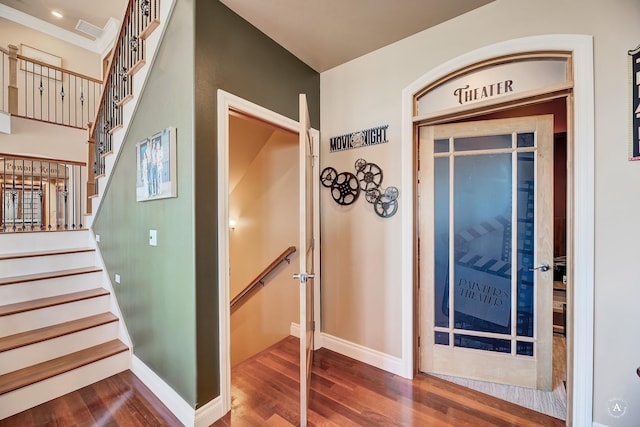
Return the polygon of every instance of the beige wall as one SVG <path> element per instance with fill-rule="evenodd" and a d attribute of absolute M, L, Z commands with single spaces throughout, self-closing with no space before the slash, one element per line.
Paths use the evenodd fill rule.
<path fill-rule="evenodd" d="M 297 135 L 276 130 L 251 163 L 230 195 L 229 201 L 230 217 L 238 220 L 236 228 L 229 231 L 231 281 L 229 294 L 232 299 L 267 266 L 289 246 L 297 246 L 299 229 L 298 210 L 298 154 Z M 291 256 L 292 264 L 282 263 L 264 282 L 266 286 L 258 288 L 252 296 L 244 300 L 231 315 L 231 365 L 233 366 L 290 334 L 290 322 L 298 322 L 298 288 L 292 278 L 297 269 L 298 252 Z M 230 144 L 243 144 L 242 140 L 234 137 L 233 127 L 230 134 Z"/>
<path fill-rule="evenodd" d="M 11 117 L 12 134 L 6 134 L 0 133 L 0 153 L 18 154 L 83 162 L 87 162 L 87 147 L 88 131 L 83 129 L 77 129 L 63 126 L 53 125 L 33 120 L 16 117 Z"/>
<path fill-rule="evenodd" d="M 99 54 L 86 50 L 56 38 L 52 37 L 40 32 L 5 19 L 0 17 L 0 45 L 6 49 L 8 45 L 12 44 L 20 48 L 20 44 L 25 44 L 51 54 L 62 58 L 62 67 L 69 70 L 92 77 L 101 79 L 101 59 Z"/>
<path fill-rule="evenodd" d="M 635 426 L 640 422 L 640 380 L 634 373 L 639 364 L 640 344 L 635 334 L 640 318 L 637 302 L 640 298 L 637 276 L 636 248 L 640 230 L 635 225 L 640 214 L 640 200 L 634 196 L 632 183 L 640 181 L 640 163 L 626 161 L 629 133 L 629 83 L 627 50 L 635 48 L 640 41 L 640 3 L 635 0 L 600 1 L 596 0 L 544 0 L 533 2 L 521 0 L 498 0 L 488 5 L 321 74 L 321 168 L 331 166 L 340 171 L 353 171 L 353 163 L 360 157 L 378 164 L 384 171 L 384 185 L 399 185 L 403 175 L 411 172 L 400 169 L 400 147 L 403 89 L 434 68 L 460 55 L 494 43 L 532 35 L 568 33 L 592 35 L 594 39 L 595 77 L 595 253 L 595 320 L 594 419 L 606 425 Z M 323 332 L 398 358 L 401 353 L 401 314 L 399 272 L 403 262 L 399 249 L 402 223 L 400 215 L 383 220 L 374 215 L 363 200 L 347 208 L 338 207 L 324 189 L 321 194 L 323 277 Z M 332 154 L 327 151 L 329 137 L 388 123 L 389 144 Z M 607 405 L 612 398 L 623 398 L 629 405 L 626 416 L 616 419 L 608 414 Z M 410 188 L 400 188 L 400 197 L 410 197 Z"/>

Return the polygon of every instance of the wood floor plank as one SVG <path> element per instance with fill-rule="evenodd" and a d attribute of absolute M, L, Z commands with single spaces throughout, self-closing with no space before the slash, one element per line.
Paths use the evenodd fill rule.
<path fill-rule="evenodd" d="M 180 422 L 142 382 L 130 371 L 126 371 L 76 391 L 0 421 L 0 427 L 45 426 L 128 426 L 134 427 L 149 426 L 181 426 Z"/>
<path fill-rule="evenodd" d="M 311 382 L 309 426 L 333 425 L 346 426 L 413 426 L 458 427 L 499 426 L 503 427 L 564 426 L 562 421 L 425 374 L 418 374 L 414 380 L 408 380 L 327 350 L 322 348 L 315 353 Z M 232 369 L 232 394 L 233 408 L 230 414 L 213 426 L 244 425 L 254 425 L 255 418 L 264 420 L 275 419 L 272 410 L 287 423 L 295 424 L 300 417 L 293 411 L 298 411 L 298 339 L 290 337 Z"/>
<path fill-rule="evenodd" d="M 399 377 L 325 349 L 320 349 L 315 353 L 311 383 L 309 427 L 412 426 L 447 427 L 563 427 L 565 422 L 429 375 L 419 374 L 412 380 Z M 297 373 L 297 355 L 299 340 L 290 337 L 232 368 L 232 411 L 212 425 L 216 427 L 243 426 L 267 426 L 286 427 L 299 425 L 299 383 Z M 124 378 L 120 374 L 61 398 L 65 400 L 72 399 L 73 403 L 59 403 L 53 408 L 49 403 L 1 421 L 0 427 L 10 427 L 26 425 L 133 425 L 137 426 L 180 425 L 149 390 L 145 394 L 129 382 L 140 381 L 129 372 Z M 42 415 L 42 411 L 54 413 L 49 417 Z"/>

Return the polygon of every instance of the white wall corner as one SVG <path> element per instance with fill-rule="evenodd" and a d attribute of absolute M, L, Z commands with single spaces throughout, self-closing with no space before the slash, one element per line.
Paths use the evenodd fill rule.
<path fill-rule="evenodd" d="M 3 133 L 7 134 L 11 134 L 11 115 L 7 113 L 3 112 L 0 111 L 0 132 Z"/>
<path fill-rule="evenodd" d="M 120 21 L 112 17 L 111 16 L 103 28 L 103 32 L 100 38 L 97 38 L 94 43 L 96 44 L 96 49 L 100 54 L 103 58 L 111 49 L 114 45 L 120 29 L 121 25 Z"/>

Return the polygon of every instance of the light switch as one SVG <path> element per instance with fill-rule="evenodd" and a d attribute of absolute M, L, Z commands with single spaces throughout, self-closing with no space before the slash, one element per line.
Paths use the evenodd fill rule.
<path fill-rule="evenodd" d="M 100 235 L 98 234 L 94 236 L 96 237 L 95 238 L 96 242 L 100 242 Z"/>
<path fill-rule="evenodd" d="M 157 230 L 150 230 L 149 233 L 149 245 L 152 246 L 157 246 Z"/>
<path fill-rule="evenodd" d="M 115 282 L 118 284 L 120 284 L 121 280 L 121 278 L 119 274 L 115 274 Z"/>

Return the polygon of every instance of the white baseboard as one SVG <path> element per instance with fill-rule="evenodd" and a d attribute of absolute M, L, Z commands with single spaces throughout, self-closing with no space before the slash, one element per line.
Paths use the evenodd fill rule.
<path fill-rule="evenodd" d="M 211 425 L 216 421 L 224 416 L 225 414 L 222 402 L 222 396 L 217 397 L 202 407 L 196 410 L 195 419 L 195 427 L 207 427 Z"/>
<path fill-rule="evenodd" d="M 299 330 L 299 324 L 295 323 L 292 322 L 290 326 L 290 335 L 295 337 L 298 338 L 300 337 Z"/>
<path fill-rule="evenodd" d="M 323 347 L 343 355 L 386 371 L 398 375 L 403 376 L 403 368 L 402 359 L 345 340 L 325 333 L 322 333 L 315 336 L 320 338 L 319 343 L 316 339 L 316 349 Z M 291 335 L 299 338 L 299 325 L 295 323 L 291 323 L 290 330 Z"/>
<path fill-rule="evenodd" d="M 225 415 L 222 405 L 222 400 L 220 396 L 212 400 L 202 407 L 196 410 L 180 396 L 163 380 L 152 370 L 147 365 L 134 355 L 132 358 L 132 371 L 160 400 L 180 421 L 184 426 L 205 427 L 210 425 Z"/>
<path fill-rule="evenodd" d="M 193 426 L 195 421 L 195 409 L 180 396 L 163 380 L 145 364 L 139 358 L 134 355 L 132 358 L 132 371 L 163 403 L 180 421 L 184 426 Z"/>

